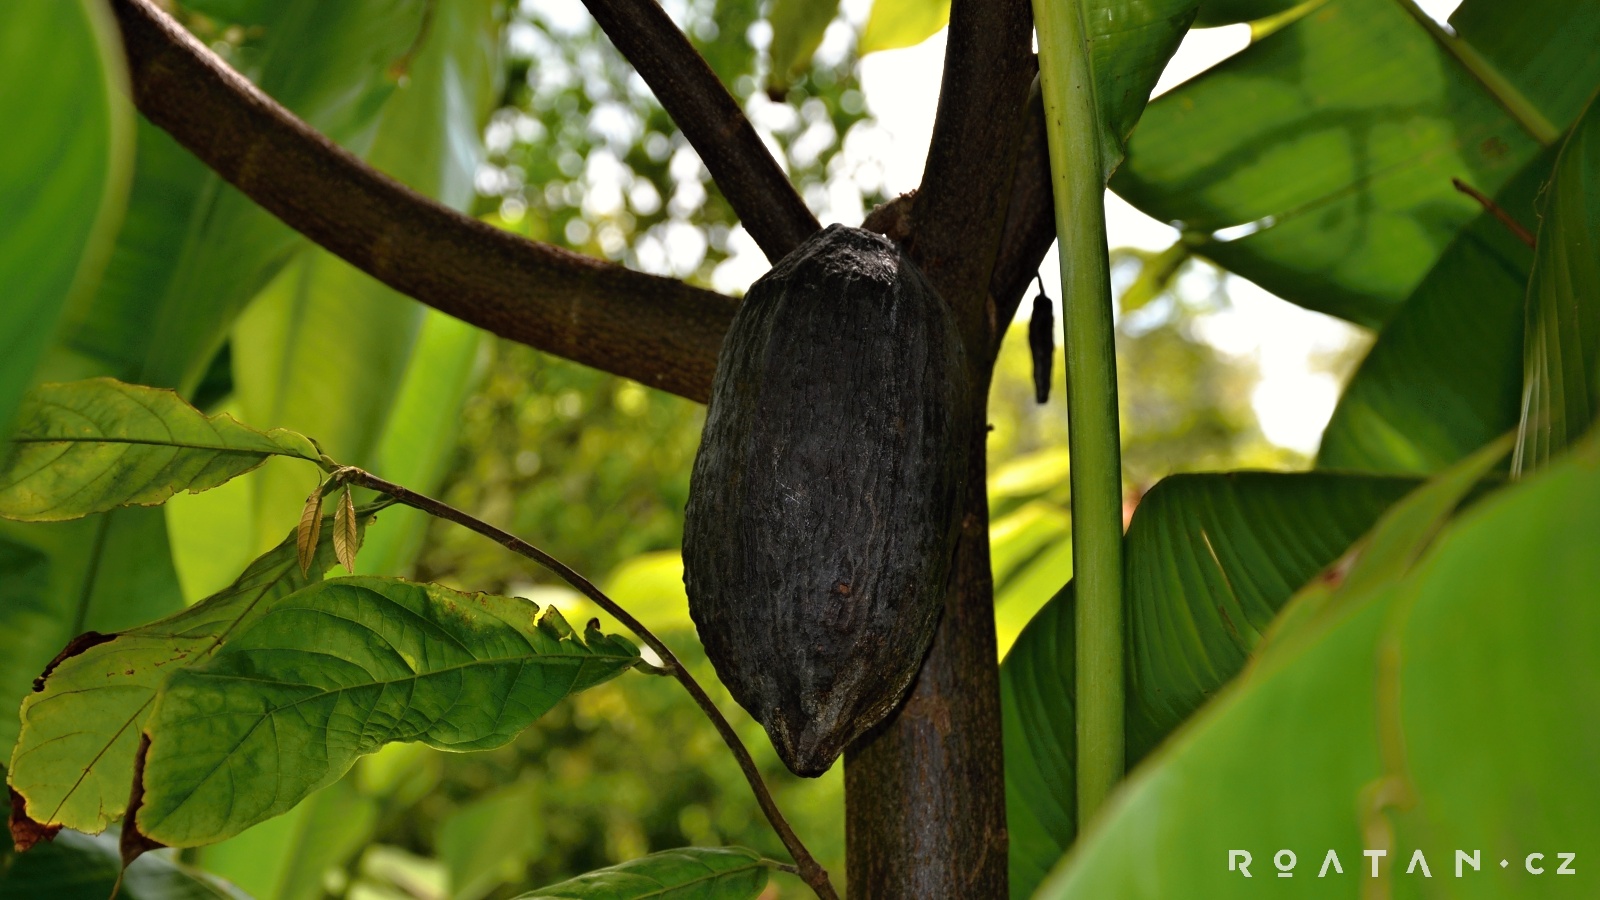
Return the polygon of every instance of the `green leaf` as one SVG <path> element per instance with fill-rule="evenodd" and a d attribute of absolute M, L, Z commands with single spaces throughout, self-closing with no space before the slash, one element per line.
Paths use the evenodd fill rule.
<path fill-rule="evenodd" d="M 262 823 L 229 840 L 197 850 L 197 865 L 238 885 L 257 900 L 325 900 L 325 883 L 330 870 L 340 870 L 373 839 L 379 817 L 380 803 L 356 788 L 354 778 L 344 778 L 312 795 L 287 814 Z"/>
<path fill-rule="evenodd" d="M 1543 132 L 1506 112 L 1512 98 L 1495 94 L 1396 0 L 1330 0 L 1150 105 L 1131 144 L 1128 162 L 1113 180 L 1112 188 L 1144 212 L 1210 238 L 1195 251 L 1292 302 L 1367 325 L 1383 324 L 1416 287 L 1451 241 L 1479 212 L 1474 202 L 1452 190 L 1451 178 L 1460 178 L 1491 197 L 1539 151 Z M 1567 31 L 1587 32 L 1592 15 L 1586 4 L 1543 4 L 1539 13 L 1523 5 L 1467 0 L 1458 16 L 1488 6 L 1506 45 L 1548 47 L 1562 55 L 1539 65 L 1560 69 L 1563 78 L 1591 86 L 1600 81 L 1600 56 L 1560 38 Z M 1521 99 L 1560 128 L 1566 124 L 1559 95 L 1529 92 Z M 1485 55 L 1488 71 L 1505 61 Z"/>
<path fill-rule="evenodd" d="M 488 793 L 459 808 L 440 822 L 435 843 L 438 855 L 448 873 L 451 900 L 479 900 L 504 884 L 521 881 L 525 877 L 529 863 L 536 858 L 545 836 L 544 824 L 539 815 L 538 783 L 524 781 Z"/>
<path fill-rule="evenodd" d="M 1408 479 L 1314 473 L 1233 473 L 1218 475 L 1180 475 L 1163 480 L 1141 500 L 1125 539 L 1125 575 L 1128 631 L 1128 762 L 1138 762 L 1235 675 L 1291 593 L 1334 560 L 1415 482 Z M 1073 635 L 1072 588 L 1069 584 L 1031 622 L 1004 661 L 1001 680 L 1013 896 L 1026 897 L 1075 837 Z"/>
<path fill-rule="evenodd" d="M 440 749 L 469 750 L 501 746 L 565 696 L 606 681 L 638 664 L 638 650 L 628 641 L 590 629 L 581 641 L 553 608 L 536 618 L 537 607 L 525 601 L 371 576 L 325 581 L 264 604 L 256 620 L 233 633 L 209 660 L 171 675 L 161 689 L 145 729 L 138 783 L 143 799 L 130 815 L 142 836 L 168 846 L 194 846 L 219 840 L 285 811 L 350 768 L 357 758 L 393 741 L 420 741 Z"/>
<path fill-rule="evenodd" d="M 671 897 L 675 900 L 754 900 L 766 886 L 770 865 L 753 852 L 739 848 L 683 848 L 660 852 L 612 867 L 599 870 L 519 896 L 516 900 L 638 900 L 656 897 Z"/>
<path fill-rule="evenodd" d="M 913 46 L 931 37 L 948 24 L 951 5 L 949 0 L 875 0 L 858 44 L 858 54 L 863 56 L 875 52 Z"/>
<path fill-rule="evenodd" d="M 7 861 L 0 852 L 0 900 L 35 900 L 46 897 L 56 900 L 103 900 L 114 895 L 121 900 L 251 900 L 248 896 L 228 883 L 158 855 L 148 855 L 136 861 L 123 872 L 115 836 L 93 837 L 68 831 Z"/>
<path fill-rule="evenodd" d="M 126 74 L 116 27 L 103 0 L 73 2 L 9 3 L 0 8 L 0 120 L 8 123 L 10 134 L 0 147 L 0 204 L 0 284 L 5 285 L 5 302 L 0 304 L 0 440 L 7 436 L 14 413 L 64 310 L 94 291 L 126 202 L 133 149 L 133 116 L 127 100 Z"/>
<path fill-rule="evenodd" d="M 1600 14 L 1570 0 L 1528 0 L 1514 4 L 1468 0 L 1453 13 L 1448 21 L 1463 43 L 1474 49 L 1524 97 L 1534 100 L 1541 113 L 1559 126 L 1576 121 L 1595 86 L 1598 72 L 1595 48 L 1600 45 Z"/>
<path fill-rule="evenodd" d="M 183 489 L 200 493 L 259 466 L 268 456 L 283 455 L 317 462 L 321 455 L 306 437 L 281 429 L 261 433 L 226 416 L 207 417 L 172 392 L 102 378 L 66 384 L 43 384 L 27 396 L 5 457 L 0 460 L 0 515 L 20 521 L 63 521 L 127 505 L 158 505 Z"/>
<path fill-rule="evenodd" d="M 767 17 L 774 33 L 769 48 L 768 91 L 781 96 L 791 82 L 807 70 L 827 28 L 838 13 L 838 0 L 774 0 Z"/>
<path fill-rule="evenodd" d="M 304 239 L 224 182 L 158 128 L 140 120 L 131 203 L 95 302 L 72 314 L 63 329 L 63 351 L 51 380 L 103 374 L 191 393 L 243 306 L 306 244 Z M 262 21 L 252 23 L 253 39 L 230 60 L 266 92 L 329 138 L 364 157 L 372 146 L 379 115 L 397 86 L 394 68 L 416 38 L 431 0 L 349 0 L 340 3 L 291 0 L 262 5 Z"/>
<path fill-rule="evenodd" d="M 111 633 L 141 625 L 181 609 L 183 598 L 169 554 L 164 520 L 160 509 L 130 507 L 75 522 L 22 524 L 0 521 L 0 628 L 0 696 L 12 710 L 26 697 L 35 678 L 69 641 L 88 630 Z M 9 714 L 0 716 L 0 747 L 11 747 L 17 739 L 20 720 Z"/>
<path fill-rule="evenodd" d="M 442 483 L 456 447 L 460 413 L 481 372 L 484 350 L 488 337 L 483 331 L 437 311 L 427 310 L 417 342 L 369 469 L 416 490 L 431 493 Z M 365 574 L 403 574 L 421 550 L 430 518 L 423 512 L 405 507 L 395 507 L 366 533 L 358 572 Z"/>
<path fill-rule="evenodd" d="M 1502 223 L 1485 211 L 1460 233 L 1386 326 L 1344 390 L 1322 438 L 1317 462 L 1320 468 L 1424 474 L 1440 470 L 1516 427 L 1521 405 L 1524 305 L 1533 252 Z M 1519 222 L 1535 224 L 1534 198 L 1548 179 L 1555 154 L 1550 150 L 1533 159 L 1502 191 L 1495 201 Z"/>
<path fill-rule="evenodd" d="M 1592 426 L 1600 401 L 1600 111 L 1600 105 L 1593 101 L 1562 149 L 1547 196 L 1528 295 L 1524 358 L 1526 369 L 1523 406 L 1514 471 L 1526 471 L 1545 464 Z"/>
<path fill-rule="evenodd" d="M 258 294 L 233 326 L 232 372 L 243 419 L 283 426 L 314 435 L 330 457 L 402 480 L 414 490 L 431 491 L 438 479 L 418 480 L 375 459 L 391 426 L 405 427 L 399 402 L 417 366 L 450 365 L 434 346 L 422 345 L 426 309 L 320 248 L 307 248 Z M 388 93 L 371 126 L 375 130 L 365 155 L 372 165 L 419 192 L 464 211 L 474 199 L 473 179 L 482 155 L 481 131 L 495 100 L 500 46 L 496 5 L 492 0 L 440 0 L 404 83 Z M 275 542 L 283 521 L 296 510 L 307 489 L 301 472 L 270 466 L 250 476 L 254 519 L 240 525 L 257 551 Z M 435 416 L 449 415 L 463 401 L 465 384 L 449 370 L 418 372 L 422 380 L 442 379 L 430 388 L 431 400 L 444 406 Z M 424 446 L 453 438 L 457 429 L 436 424 Z M 463 393 L 446 396 L 445 389 L 453 385 Z"/>
<path fill-rule="evenodd" d="M 1256 859 L 1255 877 L 1272 876 L 1272 855 L 1284 847 L 1300 852 L 1296 883 L 1317 896 L 1351 896 L 1356 881 L 1412 897 L 1426 892 L 1420 871 L 1405 877 L 1402 870 L 1421 850 L 1446 894 L 1464 897 L 1589 897 L 1594 890 L 1585 877 L 1531 876 L 1520 867 L 1527 853 L 1583 849 L 1600 839 L 1594 724 L 1600 714 L 1600 558 L 1593 550 L 1600 526 L 1600 455 L 1592 440 L 1547 470 L 1482 500 L 1457 519 L 1401 577 L 1345 588 L 1336 611 L 1312 639 L 1271 652 L 1129 780 L 1109 815 L 1080 843 L 1039 894 L 1043 898 L 1234 898 L 1251 887 L 1226 865 L 1230 850 L 1247 849 Z M 1482 870 L 1453 879 L 1456 850 L 1481 854 Z M 1328 849 L 1339 853 L 1346 876 L 1315 877 Z M 1387 851 L 1375 881 L 1363 849 Z"/>
<path fill-rule="evenodd" d="M 207 660 L 227 638 L 259 619 L 274 601 L 318 581 L 335 562 L 330 528 L 324 528 L 309 574 L 302 574 L 294 532 L 275 549 L 255 561 L 229 587 L 171 616 L 112 635 L 97 635 L 56 660 L 21 703 L 22 728 L 10 761 L 10 785 L 26 800 L 28 817 L 42 824 L 98 833 L 122 815 L 127 803 L 139 736 L 161 685 L 172 673 Z M 370 520 L 371 509 L 363 511 L 362 520 Z"/>
<path fill-rule="evenodd" d="M 1199 12 L 1194 27 L 1210 27 L 1261 20 L 1290 10 L 1300 5 L 1305 0 L 1201 0 Z"/>

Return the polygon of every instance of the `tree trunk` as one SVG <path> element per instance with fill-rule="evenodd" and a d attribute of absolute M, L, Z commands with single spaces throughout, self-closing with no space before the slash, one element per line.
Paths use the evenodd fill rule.
<path fill-rule="evenodd" d="M 895 715 L 861 739 L 846 755 L 847 856 L 848 897 L 863 900 L 1003 899 L 1007 894 L 1007 841 L 996 640 L 989 552 L 985 456 L 987 428 L 979 428 L 971 449 L 961 537 L 942 620 L 909 699 Z M 976 415 L 984 415 L 989 377 L 987 364 L 975 382 Z"/>

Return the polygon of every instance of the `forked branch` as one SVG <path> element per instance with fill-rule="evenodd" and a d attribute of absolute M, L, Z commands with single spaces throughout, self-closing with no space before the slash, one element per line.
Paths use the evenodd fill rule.
<path fill-rule="evenodd" d="M 681 662 L 656 635 L 586 578 L 544 551 L 518 537 L 444 503 L 354 467 L 341 467 L 332 474 L 335 481 L 365 487 L 434 517 L 453 522 L 490 539 L 509 550 L 543 566 L 607 612 L 651 648 L 662 661 L 667 673 L 678 680 L 713 724 L 736 759 L 765 816 L 795 860 L 797 873 L 822 899 L 838 900 L 825 869 L 816 861 L 789 825 L 765 784 L 755 762 L 723 714 Z"/>
<path fill-rule="evenodd" d="M 690 142 L 747 230 L 771 261 L 778 261 L 821 227 L 726 88 L 656 0 L 584 0 L 587 7 L 607 36 L 645 81 L 668 114 Z"/>

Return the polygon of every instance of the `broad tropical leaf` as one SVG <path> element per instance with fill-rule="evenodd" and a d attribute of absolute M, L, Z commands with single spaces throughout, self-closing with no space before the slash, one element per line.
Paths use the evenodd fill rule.
<path fill-rule="evenodd" d="M 441 749 L 474 750 L 503 745 L 562 698 L 616 676 L 639 663 L 638 651 L 629 641 L 590 629 L 581 640 L 552 607 L 541 616 L 530 602 L 484 594 L 462 594 L 439 586 L 360 576 L 322 582 L 261 605 L 254 621 L 232 633 L 210 659 L 169 676 L 145 725 L 135 784 L 142 797 L 128 815 L 142 837 L 169 846 L 194 846 L 219 840 L 284 811 L 345 773 L 360 756 L 393 741 L 419 741 Z"/>
<path fill-rule="evenodd" d="M 766 886 L 770 865 L 753 852 L 738 848 L 683 848 L 656 853 L 612 867 L 599 870 L 519 896 L 516 900 L 641 900 L 645 898 L 670 897 L 676 900 L 755 900 Z"/>
<path fill-rule="evenodd" d="M 431 492 L 442 482 L 454 452 L 460 412 L 481 371 L 482 353 L 488 336 L 479 329 L 431 309 L 425 315 L 417 344 L 373 457 L 372 470 L 418 491 Z M 396 506 L 366 533 L 357 572 L 365 574 L 403 574 L 421 549 L 429 517 L 418 510 Z"/>
<path fill-rule="evenodd" d="M 1521 472 L 1543 465 L 1593 424 L 1600 404 L 1600 103 L 1592 103 L 1561 151 L 1547 197 L 1527 303 L 1524 401 L 1515 466 Z"/>
<path fill-rule="evenodd" d="M 198 849 L 196 865 L 237 885 L 255 900 L 325 900 L 325 883 L 330 870 L 339 870 L 373 840 L 380 813 L 381 801 L 357 788 L 355 778 L 346 777 L 317 792 L 284 815 L 261 823 L 230 840 Z"/>
<path fill-rule="evenodd" d="M 35 683 L 21 708 L 22 731 L 11 756 L 9 784 L 24 800 L 28 817 L 47 827 L 62 826 L 96 834 L 121 817 L 128 801 L 138 739 L 161 684 L 175 671 L 207 661 L 225 639 L 258 620 L 273 601 L 319 581 L 335 563 L 331 521 L 324 522 L 312 565 L 302 572 L 295 533 L 253 563 L 227 588 L 172 616 L 113 635 L 88 634 L 67 649 Z M 371 521 L 371 509 L 362 511 L 361 522 Z"/>
<path fill-rule="evenodd" d="M 1159 483 L 1142 501 L 1126 535 L 1125 576 L 1129 634 L 1128 760 L 1136 763 L 1239 671 L 1280 608 L 1299 587 L 1331 563 L 1415 482 L 1407 479 L 1325 474 L 1232 473 L 1176 476 Z M 1001 667 L 1013 897 L 1027 897 L 1075 837 L 1073 637 L 1072 588 L 1069 584 L 1028 625 Z"/>
<path fill-rule="evenodd" d="M 133 115 L 127 99 L 126 74 L 115 25 L 103 0 L 5 4 L 0 10 L 0 120 L 8 123 L 10 134 L 0 147 L 0 209 L 0 277 L 6 300 L 0 304 L 0 439 L 4 439 L 23 392 L 32 381 L 36 365 L 54 337 L 56 323 L 70 304 L 93 294 L 127 199 L 133 148 Z"/>
<path fill-rule="evenodd" d="M 547 834 L 541 814 L 538 785 L 530 781 L 523 781 L 490 792 L 460 807 L 440 822 L 435 841 L 438 856 L 448 872 L 451 900 L 480 900 L 502 885 L 524 881 L 530 861 L 536 859 Z"/>
<path fill-rule="evenodd" d="M 321 455 L 306 437 L 281 429 L 261 433 L 226 416 L 207 417 L 172 392 L 99 378 L 74 383 L 41 385 L 27 396 L 6 454 L 0 461 L 0 515 L 17 520 L 43 522 L 68 520 L 126 505 L 158 505 L 179 491 L 202 492 L 251 470 L 275 454 L 317 462 Z"/>
<path fill-rule="evenodd" d="M 1228 865 L 1230 851 L 1247 850 L 1253 857 L 1252 878 L 1272 878 L 1274 853 L 1289 847 L 1299 854 L 1293 885 L 1305 896 L 1349 897 L 1364 883 L 1412 897 L 1428 883 L 1464 898 L 1593 896 L 1580 851 L 1600 840 L 1600 778 L 1593 764 L 1600 705 L 1600 557 L 1592 549 L 1600 525 L 1600 447 L 1590 440 L 1547 470 L 1481 500 L 1452 523 L 1400 577 L 1345 585 L 1320 621 L 1291 645 L 1277 646 L 1129 780 L 1099 826 L 1087 834 L 1039 893 L 1042 898 L 1234 898 L 1254 887 Z M 1556 874 L 1561 851 L 1578 851 L 1577 878 Z M 1338 854 L 1344 874 L 1317 875 L 1330 850 Z M 1383 852 L 1376 881 L 1363 851 Z M 1469 856 L 1460 880 L 1455 879 L 1457 851 Z M 1417 853 L 1431 868 L 1432 883 L 1416 867 Z"/>
<path fill-rule="evenodd" d="M 1455 177 L 1492 196 L 1571 121 L 1570 84 L 1600 84 L 1600 54 L 1567 36 L 1593 33 L 1595 16 L 1589 3 L 1512 4 L 1467 0 L 1457 15 L 1499 35 L 1476 55 L 1481 65 L 1470 71 L 1438 36 L 1394 0 L 1330 0 L 1150 105 L 1131 143 L 1129 159 L 1111 186 L 1134 205 L 1162 221 L 1180 221 L 1188 231 L 1216 236 L 1195 251 L 1298 304 L 1368 325 L 1385 323 L 1479 209 L 1451 187 Z M 1531 48 L 1545 55 L 1519 93 L 1507 87 Z"/>
<path fill-rule="evenodd" d="M 245 894 L 224 881 L 159 856 L 142 857 L 123 871 L 115 836 L 93 837 L 69 831 L 9 860 L 4 858 L 11 848 L 0 849 L 0 900 L 35 900 L 46 897 L 56 900 L 103 900 L 114 895 L 121 900 L 252 900 Z"/>
<path fill-rule="evenodd" d="M 244 420 L 279 425 L 316 436 L 324 451 L 343 462 L 382 472 L 424 493 L 436 488 L 438 475 L 425 479 L 402 465 L 407 453 L 376 459 L 391 427 L 408 428 L 401 417 L 422 411 L 400 407 L 402 397 L 419 379 L 427 384 L 435 422 L 450 422 L 464 399 L 466 382 L 458 378 L 424 329 L 438 316 L 320 248 L 307 247 L 255 296 L 233 327 L 231 366 L 236 400 Z M 474 201 L 473 179 L 482 155 L 481 131 L 498 93 L 499 17 L 493 0 L 438 0 L 402 83 L 392 88 L 374 119 L 366 161 L 414 190 L 463 211 Z M 297 508 L 308 488 L 301 472 L 271 465 L 247 478 L 252 498 L 229 527 L 258 552 L 275 543 L 283 518 Z M 419 446 L 419 451 L 454 435 L 455 427 L 436 427 Z M 456 323 L 458 331 L 479 332 Z"/>
<path fill-rule="evenodd" d="M 71 314 L 62 331 L 63 351 L 52 381 L 102 374 L 191 393 L 243 307 L 307 242 L 216 176 L 160 129 L 140 120 L 133 186 L 128 211 L 95 302 Z M 323 134 L 361 156 L 371 148 L 378 116 L 396 86 L 397 67 L 423 27 L 431 0 L 350 0 L 338 3 L 292 1 L 231 6 L 249 17 L 251 41 L 230 60 L 265 91 Z"/>
<path fill-rule="evenodd" d="M 1386 326 L 1344 390 L 1322 438 L 1317 466 L 1327 469 L 1429 474 L 1453 463 L 1516 426 L 1521 404 L 1524 305 L 1533 252 L 1504 224 L 1485 211 L 1460 233 Z M 1547 150 L 1522 170 L 1495 199 L 1500 207 L 1528 229 L 1536 227 L 1535 196 L 1548 180 L 1555 153 Z"/>

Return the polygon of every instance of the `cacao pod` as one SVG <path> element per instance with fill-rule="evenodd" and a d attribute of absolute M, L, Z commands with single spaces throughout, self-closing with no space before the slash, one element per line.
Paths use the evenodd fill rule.
<path fill-rule="evenodd" d="M 751 287 L 722 344 L 702 440 L 692 473 L 684 536 L 685 581 L 693 619 L 709 657 L 734 698 L 763 724 L 784 762 L 797 774 L 815 777 L 826 770 L 849 743 L 888 715 L 905 695 L 932 640 L 946 594 L 972 435 L 968 373 L 953 313 L 897 245 L 872 232 L 834 225 L 805 242 Z"/>

